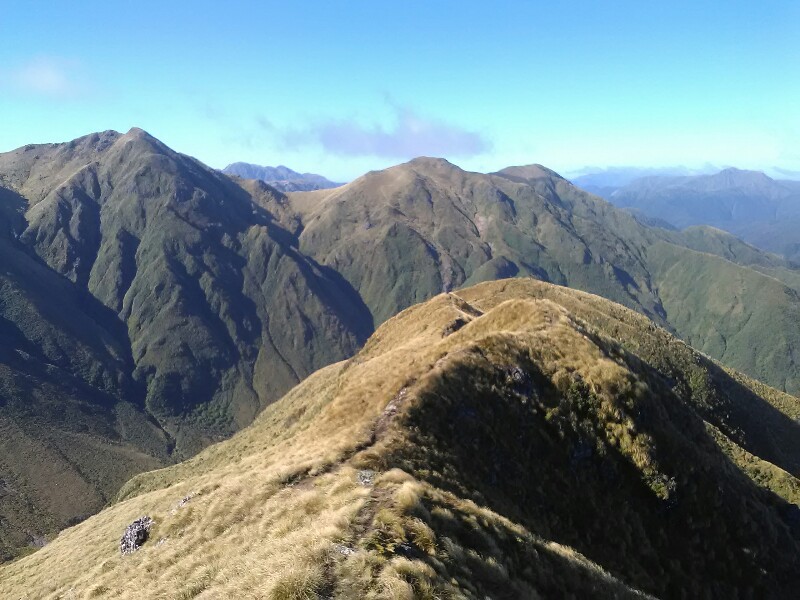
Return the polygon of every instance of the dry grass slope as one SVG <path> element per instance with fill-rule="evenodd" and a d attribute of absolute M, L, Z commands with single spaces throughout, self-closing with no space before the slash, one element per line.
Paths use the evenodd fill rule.
<path fill-rule="evenodd" d="M 634 312 L 594 296 L 526 279 L 483 284 L 456 294 L 442 294 L 387 321 L 353 359 L 320 370 L 265 410 L 249 428 L 179 465 L 134 477 L 122 490 L 115 505 L 63 533 L 41 551 L 0 568 L 0 598 L 273 598 L 629 598 L 655 596 L 794 597 L 798 589 L 797 454 L 791 446 L 781 453 L 772 446 L 797 430 L 798 401 L 738 375 L 731 375 Z M 157 522 L 148 542 L 132 556 L 120 557 L 116 544 L 126 525 L 145 513 Z M 758 436 L 759 423 L 745 421 L 740 403 L 763 412 L 782 429 Z"/>

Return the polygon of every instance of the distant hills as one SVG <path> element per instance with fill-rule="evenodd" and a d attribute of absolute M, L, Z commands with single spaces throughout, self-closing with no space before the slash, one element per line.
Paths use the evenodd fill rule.
<path fill-rule="evenodd" d="M 492 174 L 467 172 L 442 159 L 425 157 L 366 175 L 335 189 L 285 193 L 260 180 L 228 176 L 170 148 L 140 129 L 122 134 L 108 130 L 61 144 L 31 145 L 0 155 L 0 334 L 0 425 L 4 430 L 0 460 L 0 556 L 5 557 L 101 507 L 130 475 L 183 459 L 238 431 L 310 373 L 356 354 L 376 327 L 411 305 L 465 286 L 506 277 L 530 277 L 598 294 L 641 313 L 709 355 L 776 388 L 793 393 L 800 391 L 800 271 L 787 261 L 761 251 L 720 230 L 701 227 L 679 232 L 649 225 L 539 165 L 511 167 Z"/>
<path fill-rule="evenodd" d="M 352 359 L 321 369 L 267 409 L 245 430 L 184 463 L 133 478 L 108 509 L 65 532 L 36 554 L 0 568 L 0 597 L 117 597 L 135 594 L 140 597 L 383 598 L 797 598 L 800 587 L 797 558 L 800 554 L 800 402 L 705 357 L 637 313 L 600 297 L 529 279 L 495 281 L 439 295 L 386 321 Z M 133 555 L 121 557 L 116 543 L 126 526 L 144 514 L 155 521 L 149 540 Z"/>
<path fill-rule="evenodd" d="M 783 255 L 792 260 L 800 261 L 800 181 L 775 180 L 760 172 L 729 168 L 714 174 L 687 176 L 649 176 L 636 179 L 624 185 L 595 190 L 617 206 L 634 210 L 648 217 L 662 220 L 678 228 L 696 225 L 710 225 L 730 232 L 763 249 Z"/>
<path fill-rule="evenodd" d="M 222 169 L 224 173 L 248 179 L 257 179 L 265 182 L 277 189 L 284 192 L 297 191 L 306 191 L 338 187 L 342 184 L 332 182 L 320 175 L 309 173 L 299 173 L 284 166 L 273 167 L 256 165 L 242 162 L 235 162 Z"/>
<path fill-rule="evenodd" d="M 710 166 L 700 169 L 692 169 L 680 167 L 649 168 L 637 167 L 611 167 L 600 169 L 584 168 L 573 174 L 569 178 L 575 185 L 589 192 L 605 198 L 616 190 L 644 177 L 663 176 L 669 177 L 697 175 L 712 173 L 720 170 Z"/>

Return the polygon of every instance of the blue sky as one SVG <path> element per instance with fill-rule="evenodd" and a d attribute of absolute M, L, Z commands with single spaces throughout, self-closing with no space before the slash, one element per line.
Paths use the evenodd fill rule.
<path fill-rule="evenodd" d="M 589 166 L 723 166 L 800 171 L 800 2 L 790 1 L 631 2 L 614 0 L 546 2 L 343 1 L 294 2 L 120 1 L 24 2 L 5 0 L 0 17 L 0 152 L 28 143 L 68 140 L 93 131 L 142 127 L 171 146 L 218 168 L 237 160 L 311 170 L 341 181 L 421 155 L 443 156 L 465 168 L 485 171 L 537 161 L 566 174 Z"/>

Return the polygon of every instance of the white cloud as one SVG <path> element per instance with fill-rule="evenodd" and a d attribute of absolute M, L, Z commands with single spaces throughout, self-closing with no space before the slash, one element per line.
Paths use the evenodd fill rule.
<path fill-rule="evenodd" d="M 326 151 L 338 154 L 354 156 L 370 156 L 400 158 L 410 158 L 421 155 L 466 157 L 470 157 L 487 152 L 492 145 L 480 134 L 434 118 L 422 117 L 407 107 L 396 107 L 395 122 L 391 127 L 365 126 L 353 121 L 331 121 L 320 125 L 311 132 Z"/>
<path fill-rule="evenodd" d="M 492 143 L 482 134 L 433 117 L 423 116 L 408 107 L 392 105 L 393 121 L 389 126 L 362 123 L 352 119 L 323 119 L 304 127 L 281 127 L 262 117 L 256 119 L 256 129 L 260 134 L 269 136 L 273 143 L 286 150 L 296 150 L 316 146 L 331 155 L 354 157 L 376 157 L 398 159 L 410 159 L 421 155 L 451 157 L 472 157 L 490 152 Z M 252 131 L 240 141 L 243 145 L 252 144 L 254 136 Z"/>
<path fill-rule="evenodd" d="M 78 96 L 85 91 L 87 86 L 82 73 L 81 65 L 77 61 L 56 57 L 40 56 L 35 57 L 11 70 L 10 81 L 14 88 L 21 92 L 31 94 L 56 98 L 61 98 Z"/>

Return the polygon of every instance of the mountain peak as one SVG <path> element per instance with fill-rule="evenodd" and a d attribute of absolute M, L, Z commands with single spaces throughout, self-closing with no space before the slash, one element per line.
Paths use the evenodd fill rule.
<path fill-rule="evenodd" d="M 330 181 L 324 176 L 312 173 L 301 173 L 283 165 L 278 165 L 277 167 L 265 166 L 244 162 L 234 162 L 222 169 L 223 173 L 240 177 L 244 179 L 253 179 L 262 181 L 283 192 L 298 191 L 310 191 L 337 187 L 341 184 Z"/>
<path fill-rule="evenodd" d="M 507 167 L 492 174 L 516 181 L 521 182 L 529 182 L 538 179 L 564 179 L 558 173 L 540 164 L 533 164 Z"/>
<path fill-rule="evenodd" d="M 140 139 L 153 140 L 157 141 L 156 138 L 143 129 L 138 127 L 131 127 L 122 137 L 130 139 Z"/>
<path fill-rule="evenodd" d="M 114 145 L 116 152 L 131 153 L 135 154 L 138 153 L 160 155 L 176 158 L 180 153 L 168 146 L 160 140 L 139 127 L 133 127 L 124 134 L 118 136 Z"/>
<path fill-rule="evenodd" d="M 153 136 L 143 129 L 136 127 L 132 127 L 124 134 L 118 138 L 122 141 L 127 141 L 131 140 L 139 142 L 143 142 L 165 148 L 167 147 L 158 139 Z"/>
<path fill-rule="evenodd" d="M 410 166 L 423 169 L 454 170 L 461 170 L 460 168 L 444 158 L 420 156 L 413 159 L 405 163 Z"/>
<path fill-rule="evenodd" d="M 699 178 L 696 182 L 686 181 L 690 185 L 705 185 L 706 189 L 720 191 L 735 190 L 762 196 L 770 196 L 776 193 L 780 195 L 785 191 L 773 179 L 761 171 L 751 170 L 745 170 L 731 167 L 714 174 Z"/>
<path fill-rule="evenodd" d="M 728 178 L 732 180 L 753 180 L 772 181 L 772 179 L 762 171 L 741 169 L 734 167 L 729 167 L 722 170 L 718 173 L 709 177 L 722 178 Z"/>

